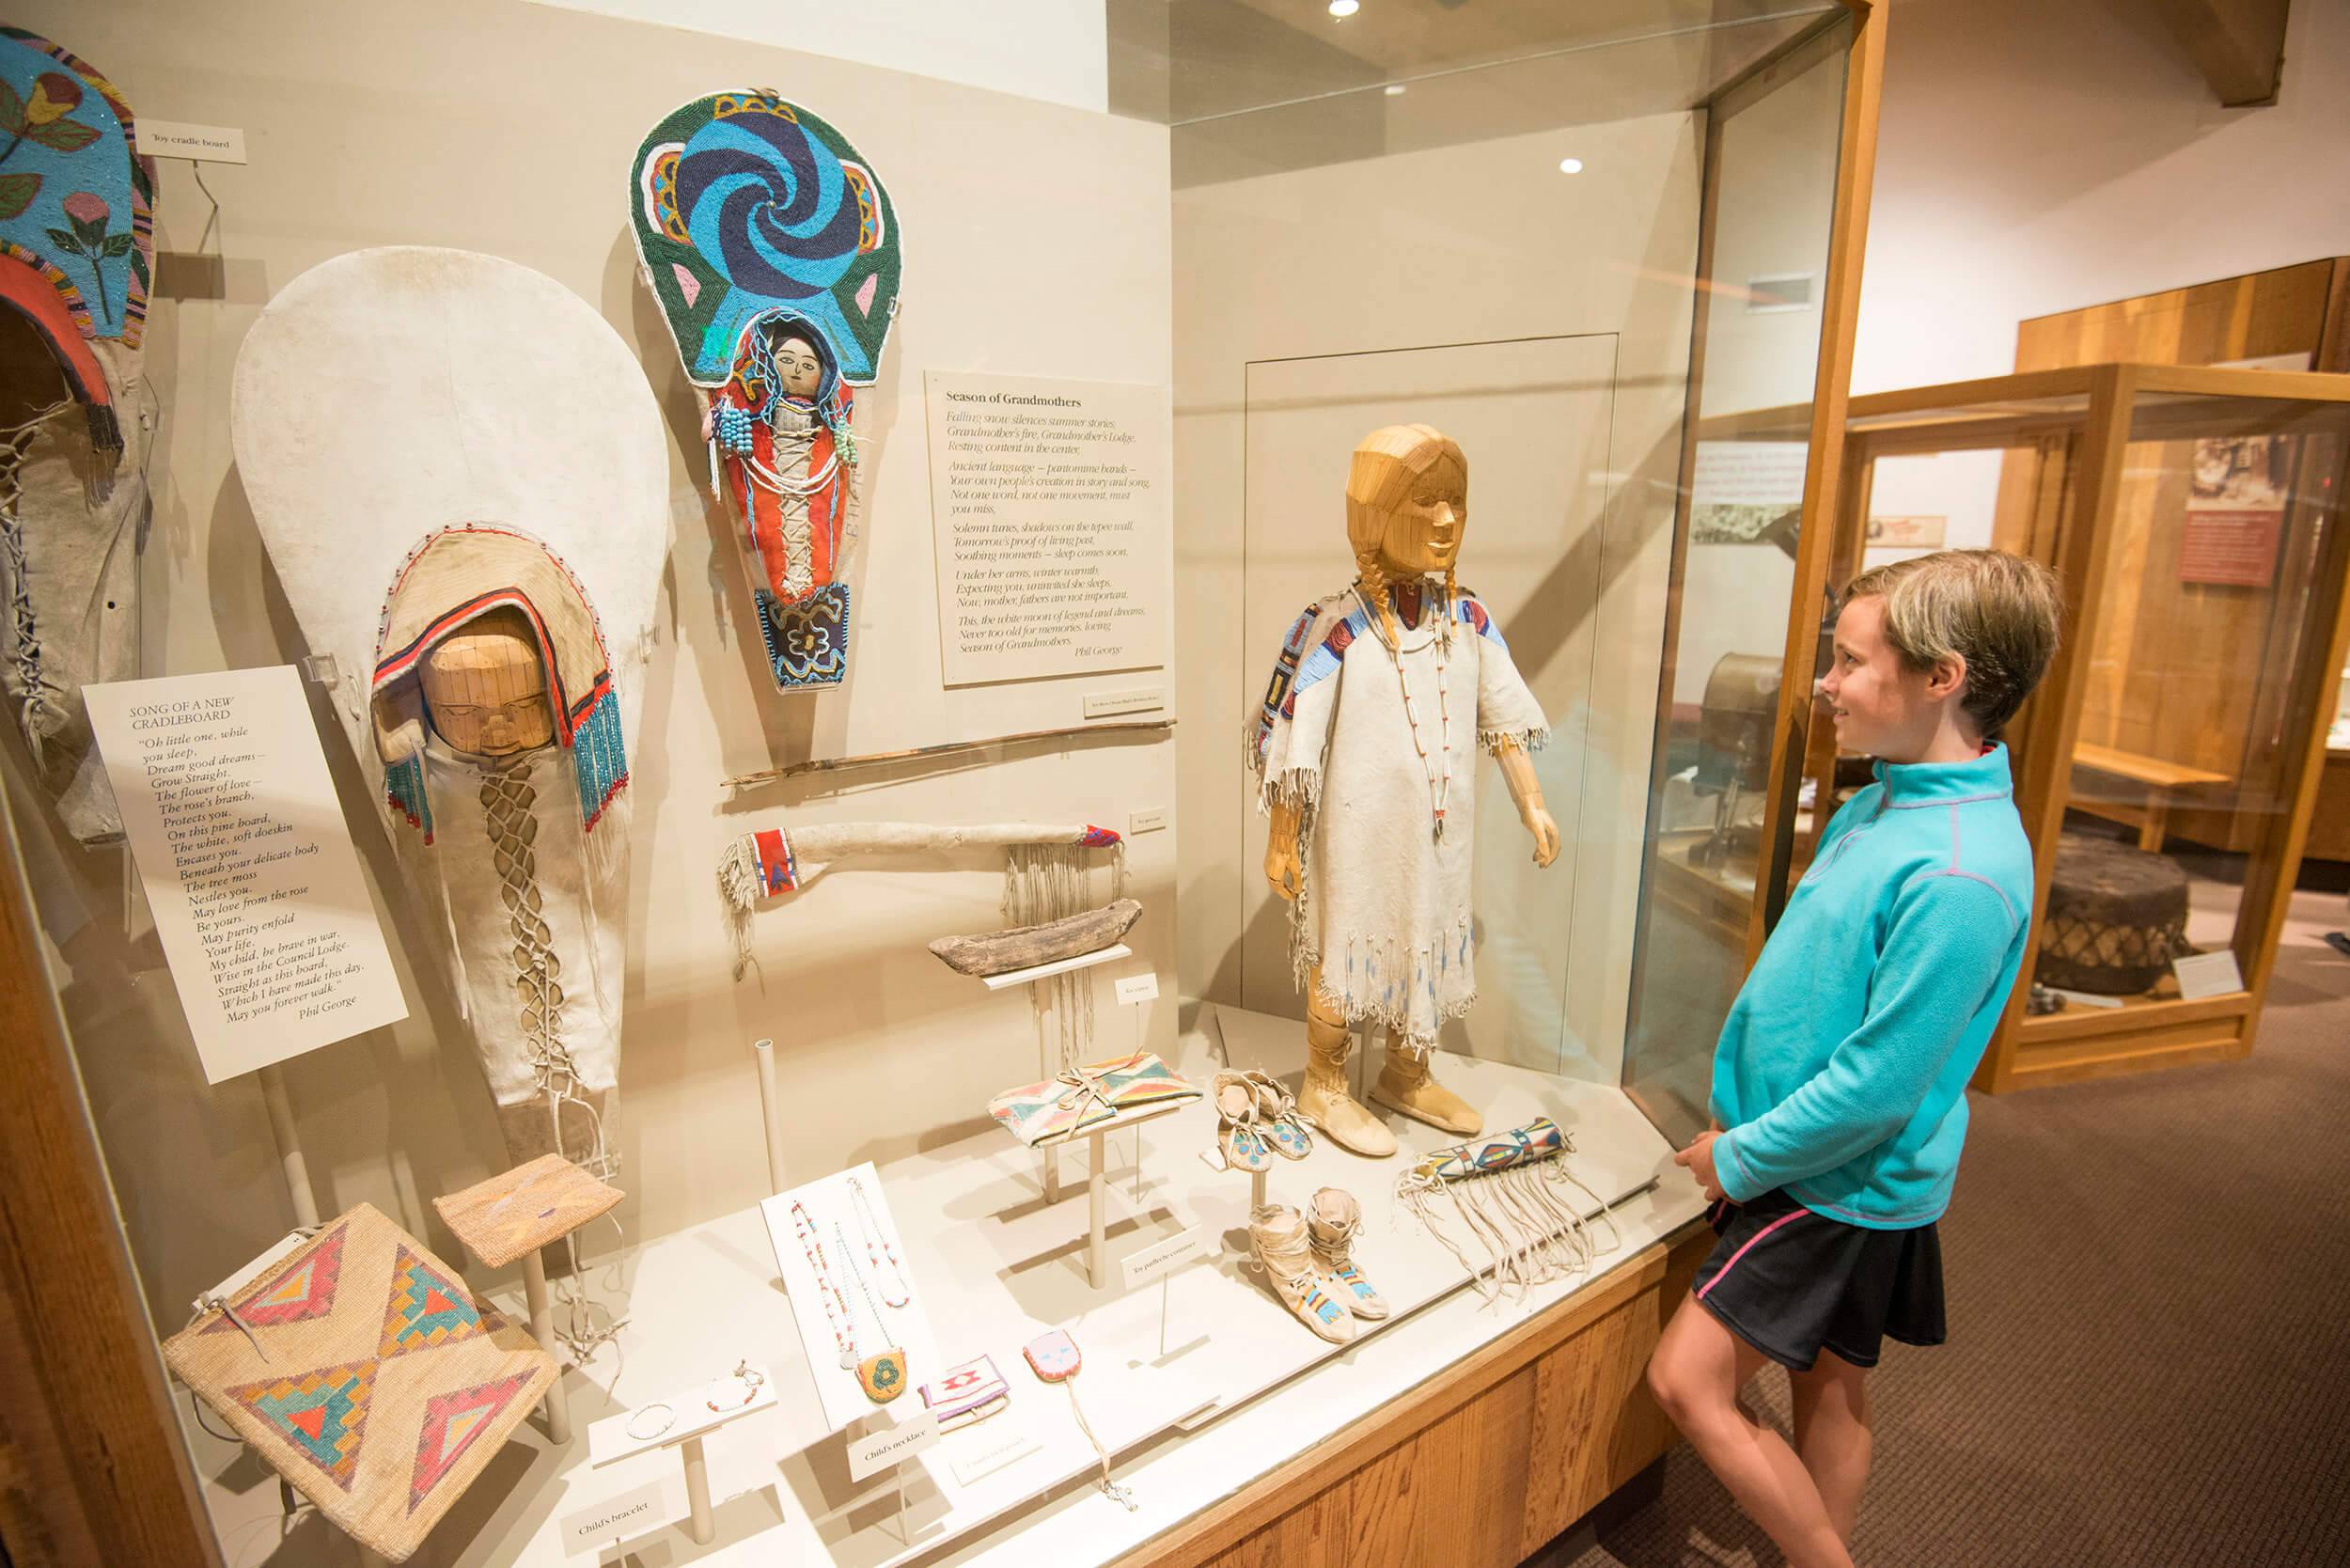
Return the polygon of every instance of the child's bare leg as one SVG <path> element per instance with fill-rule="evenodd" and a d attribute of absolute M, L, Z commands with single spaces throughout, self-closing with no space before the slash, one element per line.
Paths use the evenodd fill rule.
<path fill-rule="evenodd" d="M 1864 1370 L 1823 1348 L 1812 1371 L 1790 1372 L 1796 1448 L 1841 1537 L 1850 1544 L 1871 1461 L 1872 1439 Z"/>
<path fill-rule="evenodd" d="M 1726 1328 L 1693 1296 L 1685 1298 L 1668 1325 L 1648 1368 L 1648 1382 L 1659 1403 L 1711 1469 L 1756 1523 L 1786 1554 L 1792 1568 L 1852 1568 L 1852 1560 L 1819 1489 L 1794 1449 L 1775 1432 L 1749 1419 L 1737 1403 L 1738 1391 L 1766 1359 Z"/>

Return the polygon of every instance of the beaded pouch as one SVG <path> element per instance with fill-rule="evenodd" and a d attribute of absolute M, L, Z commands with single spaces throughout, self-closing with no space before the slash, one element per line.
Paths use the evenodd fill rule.
<path fill-rule="evenodd" d="M 990 1101 L 989 1113 L 1025 1144 L 1037 1147 L 1064 1141 L 1121 1112 L 1148 1105 L 1199 1097 L 1199 1089 L 1169 1069 L 1154 1053 L 1143 1052 L 1125 1058 L 1070 1068 L 1052 1080 L 1006 1090 Z"/>

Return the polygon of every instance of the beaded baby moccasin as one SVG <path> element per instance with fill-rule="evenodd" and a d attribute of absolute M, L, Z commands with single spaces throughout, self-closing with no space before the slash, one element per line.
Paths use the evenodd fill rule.
<path fill-rule="evenodd" d="M 1280 1082 L 1265 1073 L 1253 1070 L 1241 1074 L 1251 1086 L 1256 1097 L 1259 1126 L 1274 1151 L 1292 1160 L 1302 1160 L 1311 1152 L 1312 1139 L 1305 1120 L 1299 1113 L 1296 1098 Z"/>
<path fill-rule="evenodd" d="M 1229 1072 L 1216 1074 L 1211 1090 L 1219 1120 L 1217 1146 L 1229 1168 L 1255 1172 L 1269 1169 L 1274 1158 L 1258 1119 L 1258 1098 L 1254 1086 L 1242 1074 Z"/>
<path fill-rule="evenodd" d="M 1305 1215 L 1290 1205 L 1271 1203 L 1253 1211 L 1250 1231 L 1252 1249 L 1275 1294 L 1316 1335 L 1330 1342 L 1346 1343 L 1355 1336 L 1355 1321 L 1347 1305 L 1328 1289 L 1316 1265 Z"/>
<path fill-rule="evenodd" d="M 1313 1194 L 1307 1212 L 1309 1245 L 1316 1266 L 1355 1317 L 1369 1321 L 1385 1320 L 1389 1314 L 1389 1305 L 1354 1264 L 1351 1249 L 1361 1226 L 1360 1204 L 1349 1192 L 1327 1186 Z"/>

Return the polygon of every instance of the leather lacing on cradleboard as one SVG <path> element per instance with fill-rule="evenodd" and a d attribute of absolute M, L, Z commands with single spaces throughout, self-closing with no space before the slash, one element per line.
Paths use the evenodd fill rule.
<path fill-rule="evenodd" d="M 601 1181 L 615 1175 L 618 1162 L 607 1146 L 600 1112 L 578 1075 L 576 1063 L 563 1039 L 561 968 L 537 873 L 538 787 L 531 775 L 541 753 L 525 753 L 481 767 L 478 797 L 501 902 L 508 915 L 518 1022 L 536 1092 L 547 1106 L 552 1149 Z M 570 1270 L 549 1283 L 566 1309 L 566 1322 L 555 1331 L 573 1365 L 585 1368 L 602 1346 L 614 1341 L 628 1320 L 619 1317 L 599 1327 L 594 1316 L 606 1309 L 579 1288 L 583 1274 L 576 1231 L 563 1236 Z M 562 1115 L 565 1105 L 574 1106 L 588 1119 L 589 1147 L 576 1159 L 565 1146 Z M 592 869 L 584 883 L 590 902 L 589 925 L 594 926 L 593 894 L 596 875 Z M 452 924 L 448 938 L 462 968 L 465 952 Z M 444 917 L 448 918 L 446 886 L 443 885 Z M 594 967 L 593 939 L 588 945 L 590 968 Z M 617 1216 L 603 1215 L 620 1232 Z M 593 839 L 583 823 L 583 838 Z"/>
<path fill-rule="evenodd" d="M 1600 1255 L 1621 1247 L 1622 1238 L 1606 1203 L 1572 1174 L 1563 1156 L 1572 1152 L 1572 1139 L 1546 1117 L 1526 1126 L 1434 1151 L 1399 1176 L 1396 1197 L 1463 1265 L 1488 1301 L 1589 1270 Z M 1465 1229 L 1486 1257 L 1480 1265 L 1449 1232 L 1448 1219 Z M 1590 1200 L 1589 1219 L 1605 1225 L 1609 1236 L 1605 1247 L 1595 1238 L 1574 1195 Z"/>
<path fill-rule="evenodd" d="M 37 765 L 40 762 L 43 722 L 55 715 L 44 677 L 41 641 L 32 597 L 23 525 L 17 510 L 22 495 L 21 469 L 41 427 L 74 404 L 65 399 L 19 424 L 0 430 L 0 560 L 8 573 L 8 618 L 6 658 L 14 670 L 21 692 L 21 725 Z"/>

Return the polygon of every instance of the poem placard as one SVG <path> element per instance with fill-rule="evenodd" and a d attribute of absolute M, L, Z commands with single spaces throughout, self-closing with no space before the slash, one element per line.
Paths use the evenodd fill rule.
<path fill-rule="evenodd" d="M 91 685 L 84 693 L 129 840 L 208 1081 L 214 1084 L 405 1016 L 405 1006 L 299 677 L 291 666 Z"/>
<path fill-rule="evenodd" d="M 948 686 L 1163 666 L 1167 659 L 1170 591 L 1167 393 L 1159 386 L 932 371 L 925 378 L 943 680 Z"/>

